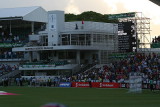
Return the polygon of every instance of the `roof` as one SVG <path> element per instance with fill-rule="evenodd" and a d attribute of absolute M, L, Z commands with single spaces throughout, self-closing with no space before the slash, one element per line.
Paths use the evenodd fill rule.
<path fill-rule="evenodd" d="M 152 2 L 160 6 L 160 0 L 149 0 Z"/>
<path fill-rule="evenodd" d="M 39 6 L 35 6 L 31 7 L 26 7 L 10 8 L 1 8 L 0 11 L 0 20 L 7 20 L 20 19 L 28 21 L 44 22 L 47 22 L 47 13 L 44 9 Z"/>

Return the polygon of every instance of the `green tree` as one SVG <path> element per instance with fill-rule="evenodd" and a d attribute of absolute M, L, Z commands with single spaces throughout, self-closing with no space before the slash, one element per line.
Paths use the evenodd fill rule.
<path fill-rule="evenodd" d="M 87 11 L 80 14 L 76 15 L 74 14 L 72 14 L 68 13 L 70 14 L 65 14 L 65 20 L 66 22 L 77 21 L 82 21 L 80 20 L 89 21 L 102 22 L 111 23 L 115 23 L 119 21 L 117 20 L 110 20 L 109 21 L 108 16 L 106 13 L 105 15 L 95 12 L 91 11 Z"/>

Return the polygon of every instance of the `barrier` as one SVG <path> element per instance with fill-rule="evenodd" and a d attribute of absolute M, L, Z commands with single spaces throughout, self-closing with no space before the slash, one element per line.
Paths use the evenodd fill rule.
<path fill-rule="evenodd" d="M 119 83 L 114 83 L 100 82 L 92 82 L 91 85 L 91 87 L 89 83 L 90 82 L 72 82 L 72 87 L 88 87 L 101 88 L 119 88 Z"/>
<path fill-rule="evenodd" d="M 60 82 L 59 85 L 59 87 L 71 87 L 71 82 Z"/>
<path fill-rule="evenodd" d="M 103 82 L 105 83 L 99 83 L 99 88 L 119 88 L 119 83 L 107 83 Z"/>
<path fill-rule="evenodd" d="M 72 82 L 72 87 L 89 87 L 89 82 Z"/>

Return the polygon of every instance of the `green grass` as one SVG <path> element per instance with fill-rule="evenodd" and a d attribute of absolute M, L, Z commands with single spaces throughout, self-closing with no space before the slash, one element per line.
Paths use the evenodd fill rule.
<path fill-rule="evenodd" d="M 65 104 L 69 106 L 70 107 L 160 107 L 160 93 L 159 91 L 155 92 L 151 92 L 148 90 L 143 90 L 143 93 L 139 94 L 127 93 L 129 91 L 126 89 L 107 89 L 87 88 L 51 88 L 45 87 L 41 88 L 29 87 L 0 87 L 0 91 L 5 91 L 7 92 L 20 94 L 22 95 L 14 96 L 0 96 L 0 107 L 39 107 L 44 104 L 51 102 L 56 102 Z"/>

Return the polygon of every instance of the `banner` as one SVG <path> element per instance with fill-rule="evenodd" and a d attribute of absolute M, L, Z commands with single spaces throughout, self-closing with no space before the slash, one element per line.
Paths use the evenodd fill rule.
<path fill-rule="evenodd" d="M 71 85 L 72 83 L 71 87 L 78 87 L 85 88 L 89 87 L 98 88 L 130 88 L 129 85 L 131 84 L 127 83 L 114 83 L 100 82 L 91 82 L 91 86 L 90 86 L 89 82 L 72 82 Z M 143 90 L 144 89 L 149 89 L 150 88 L 149 85 L 150 84 L 144 83 L 142 85 Z M 154 83 L 154 89 L 158 89 L 158 85 L 157 87 Z"/>
<path fill-rule="evenodd" d="M 103 83 L 99 83 L 99 88 L 119 88 L 119 83 L 109 83 L 101 82 Z"/>
<path fill-rule="evenodd" d="M 92 82 L 91 85 L 91 87 L 89 83 L 90 82 L 72 82 L 72 87 L 88 87 L 101 88 L 119 88 L 119 83 L 113 83 L 99 82 Z"/>
<path fill-rule="evenodd" d="M 115 14 L 112 14 L 108 15 L 108 19 L 111 20 L 117 19 L 120 18 L 124 18 L 135 17 L 135 14 L 137 13 L 133 12 L 130 12 L 128 13 Z"/>
<path fill-rule="evenodd" d="M 59 87 L 71 87 L 71 82 L 60 82 Z"/>
<path fill-rule="evenodd" d="M 89 87 L 89 83 L 87 82 L 72 82 L 72 87 Z"/>

